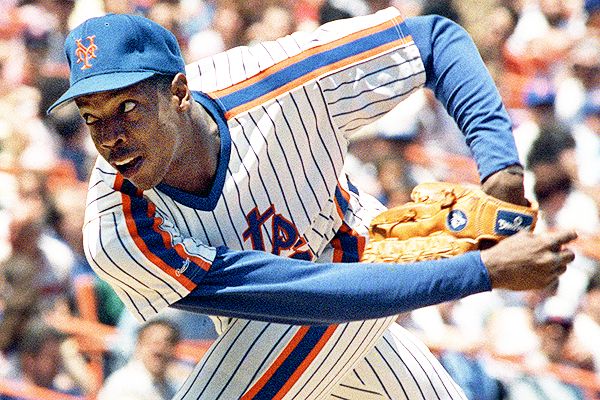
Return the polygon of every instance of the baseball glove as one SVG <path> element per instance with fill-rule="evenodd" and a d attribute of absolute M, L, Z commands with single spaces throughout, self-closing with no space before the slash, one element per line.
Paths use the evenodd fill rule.
<path fill-rule="evenodd" d="M 411 194 L 412 201 L 400 206 L 385 211 L 374 218 L 370 226 L 370 239 L 363 253 L 361 262 L 408 262 L 446 258 L 481 248 L 482 242 L 495 243 L 521 230 L 533 230 L 537 219 L 538 205 L 532 202 L 529 207 L 517 205 L 502 201 L 485 193 L 481 189 L 458 184 L 442 183 L 422 183 L 414 188 Z"/>

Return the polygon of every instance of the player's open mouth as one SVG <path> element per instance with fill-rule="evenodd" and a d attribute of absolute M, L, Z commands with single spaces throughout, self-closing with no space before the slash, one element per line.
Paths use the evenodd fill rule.
<path fill-rule="evenodd" d="M 143 159 L 140 155 L 136 157 L 131 157 L 114 163 L 115 168 L 126 178 L 130 177 L 137 173 L 143 163 Z"/>

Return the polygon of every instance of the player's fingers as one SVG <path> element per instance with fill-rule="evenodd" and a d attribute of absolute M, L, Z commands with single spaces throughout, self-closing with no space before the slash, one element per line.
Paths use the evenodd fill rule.
<path fill-rule="evenodd" d="M 565 264 L 565 265 L 573 261 L 575 257 L 575 256 L 574 252 L 569 249 L 564 249 L 557 253 L 561 262 L 561 264 Z"/>
<path fill-rule="evenodd" d="M 555 295 L 559 285 L 559 279 L 560 278 L 556 277 L 555 278 L 551 280 L 549 284 L 547 284 L 543 290 L 546 296 L 550 296 Z"/>
<path fill-rule="evenodd" d="M 547 237 L 547 241 L 548 247 L 554 251 L 559 251 L 562 245 L 566 244 L 574 240 L 578 237 L 577 233 L 573 230 L 569 230 L 567 231 L 561 231 L 557 232 L 549 233 Z"/>
<path fill-rule="evenodd" d="M 565 272 L 568 264 L 574 260 L 574 254 L 570 249 L 565 249 L 558 252 L 549 252 L 548 256 L 545 257 L 546 263 L 549 267 L 549 271 L 552 275 L 556 276 L 560 275 Z"/>

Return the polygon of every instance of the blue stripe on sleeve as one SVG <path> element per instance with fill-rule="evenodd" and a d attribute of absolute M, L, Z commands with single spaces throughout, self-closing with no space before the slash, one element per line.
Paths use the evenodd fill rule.
<path fill-rule="evenodd" d="M 131 216 L 135 224 L 139 237 L 144 243 L 152 254 L 170 267 L 196 284 L 200 281 L 204 274 L 204 269 L 189 258 L 185 259 L 181 257 L 173 247 L 166 247 L 160 234 L 154 228 L 154 215 L 148 217 L 148 201 L 144 198 L 137 198 L 131 197 Z"/>
<path fill-rule="evenodd" d="M 257 251 L 234 251 L 220 247 L 213 265 L 200 284 L 189 295 L 175 303 L 174 307 L 205 314 L 301 325 L 323 325 L 390 316 L 425 306 L 458 299 L 475 293 L 492 290 L 487 271 L 477 251 L 444 260 L 403 264 L 381 263 L 326 263 L 320 264 L 280 257 Z"/>
<path fill-rule="evenodd" d="M 400 39 L 398 26 L 393 26 L 387 29 L 353 41 L 323 52 L 310 56 L 268 76 L 254 84 L 235 92 L 219 98 L 225 109 L 227 111 L 249 102 L 283 86 L 290 82 L 318 69 L 377 47 L 394 41 Z M 404 22 L 400 26 L 400 30 L 404 30 Z"/>
<path fill-rule="evenodd" d="M 434 91 L 435 95 L 444 105 L 449 114 L 454 118 L 464 135 L 477 163 L 481 180 L 508 166 L 520 163 L 512 134 L 512 124 L 503 104 L 499 93 L 482 60 L 476 47 L 466 31 L 454 22 L 439 16 L 423 16 L 405 20 L 405 24 L 419 50 L 425 66 L 426 76 L 426 86 Z"/>
<path fill-rule="evenodd" d="M 360 195 L 358 188 L 349 180 L 351 179 L 347 179 L 347 181 L 348 187 L 350 191 L 357 195 Z"/>

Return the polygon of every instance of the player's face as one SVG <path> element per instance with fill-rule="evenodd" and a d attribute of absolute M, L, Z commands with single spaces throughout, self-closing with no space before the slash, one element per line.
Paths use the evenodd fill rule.
<path fill-rule="evenodd" d="M 173 333 L 171 329 L 165 326 L 157 325 L 147 328 L 147 329 L 139 340 L 137 348 L 138 355 L 144 365 L 151 375 L 157 379 L 163 379 L 169 364 L 174 359 L 176 344 L 173 339 Z"/>
<path fill-rule="evenodd" d="M 105 159 L 127 179 L 140 189 L 147 190 L 163 181 L 177 155 L 177 151 L 180 145 L 180 137 L 176 122 L 177 116 L 170 101 L 170 94 L 168 90 L 157 86 L 146 80 L 138 84 L 119 90 L 82 96 L 76 99 L 81 115 L 88 126 L 94 143 L 100 155 Z"/>

